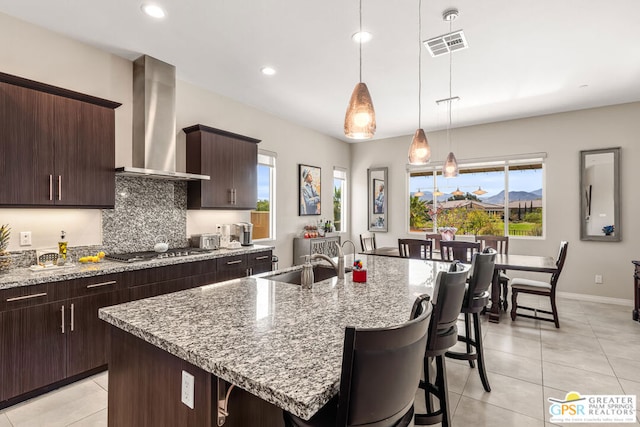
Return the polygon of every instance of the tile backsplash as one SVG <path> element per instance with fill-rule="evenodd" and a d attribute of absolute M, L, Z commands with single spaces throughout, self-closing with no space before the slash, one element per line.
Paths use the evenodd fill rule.
<path fill-rule="evenodd" d="M 186 234 L 187 224 L 187 183 L 182 181 L 173 181 L 121 176 L 116 176 L 115 208 L 102 210 L 102 228 L 103 236 L 102 241 L 105 251 L 114 253 L 152 250 L 157 236 L 163 236 L 169 244 L 170 248 L 184 247 L 188 246 Z"/>

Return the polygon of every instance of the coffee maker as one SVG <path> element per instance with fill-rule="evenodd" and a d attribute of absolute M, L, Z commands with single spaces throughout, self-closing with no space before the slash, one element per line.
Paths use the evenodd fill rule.
<path fill-rule="evenodd" d="M 234 224 L 235 228 L 235 233 L 234 233 L 237 237 L 242 246 L 250 246 L 253 244 L 252 237 L 253 228 L 253 224 L 248 222 L 243 222 Z"/>

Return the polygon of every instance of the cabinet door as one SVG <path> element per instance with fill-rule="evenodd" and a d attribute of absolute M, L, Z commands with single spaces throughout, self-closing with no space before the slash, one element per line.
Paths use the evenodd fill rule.
<path fill-rule="evenodd" d="M 257 144 L 251 142 L 239 141 L 234 141 L 234 157 L 233 176 L 234 202 L 233 207 L 239 209 L 255 209 L 257 201 Z"/>
<path fill-rule="evenodd" d="M 33 205 L 53 205 L 54 146 L 48 130 L 54 121 L 53 110 L 54 96 L 49 94 L 5 83 L 0 83 L 0 143 L 2 147 L 0 158 L 0 171 L 2 171 L 2 185 L 0 185 L 0 205 L 26 206 Z"/>
<path fill-rule="evenodd" d="M 57 96 L 55 106 L 55 126 L 54 130 L 56 155 L 55 172 L 56 191 L 55 204 L 65 206 L 113 207 L 115 198 L 115 144 L 114 113 L 112 109 Z"/>
<path fill-rule="evenodd" d="M 2 318 L 0 337 L 0 343 L 2 359 L 0 366 L 2 382 L 1 387 L 4 391 L 3 398 L 7 399 L 50 384 L 63 379 L 65 374 L 67 326 L 62 331 L 64 303 L 50 303 L 4 312 Z"/>
<path fill-rule="evenodd" d="M 188 207 L 193 208 L 225 208 L 232 207 L 232 198 L 231 191 L 233 183 L 233 140 L 227 137 L 203 131 L 196 131 L 187 134 L 187 172 L 210 175 L 211 179 L 207 181 L 189 181 L 188 186 Z"/>
<path fill-rule="evenodd" d="M 271 251 L 267 251 L 263 252 L 253 253 L 248 254 L 249 262 L 249 266 L 251 275 L 267 272 L 272 270 L 272 265 L 271 261 L 272 255 Z"/>
<path fill-rule="evenodd" d="M 247 277 L 248 261 L 246 255 L 237 255 L 233 256 L 229 256 L 220 258 L 217 259 L 217 281 L 224 281 L 243 277 Z"/>
<path fill-rule="evenodd" d="M 118 304 L 125 301 L 126 291 L 124 296 L 122 292 L 110 292 L 79 298 L 75 298 L 68 301 L 68 339 L 67 348 L 68 354 L 67 377 L 82 373 L 107 364 L 107 358 L 110 346 L 108 324 L 98 318 L 98 308 Z"/>

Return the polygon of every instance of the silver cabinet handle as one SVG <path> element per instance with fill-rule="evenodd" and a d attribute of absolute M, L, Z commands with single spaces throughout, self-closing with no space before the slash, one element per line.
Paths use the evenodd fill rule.
<path fill-rule="evenodd" d="M 88 285 L 85 287 L 88 289 L 95 288 L 104 286 L 113 285 L 117 283 L 117 281 L 106 281 L 108 282 L 104 282 Z"/>
<path fill-rule="evenodd" d="M 58 177 L 58 200 L 61 201 L 62 199 L 62 178 L 60 174 Z"/>
<path fill-rule="evenodd" d="M 6 299 L 6 302 L 12 302 L 17 301 L 30 299 L 34 298 L 43 297 L 47 295 L 47 293 L 37 293 L 39 294 L 35 294 L 17 297 L 10 298 Z"/>
<path fill-rule="evenodd" d="M 234 261 L 229 261 L 228 260 L 227 265 L 230 265 L 242 263 L 242 260 L 236 260 Z"/>
<path fill-rule="evenodd" d="M 237 195 L 236 190 L 235 188 L 231 190 L 232 192 L 232 204 L 236 205 L 236 193 Z"/>
<path fill-rule="evenodd" d="M 50 174 L 49 177 L 49 200 L 52 201 L 53 201 L 53 175 Z"/>
<path fill-rule="evenodd" d="M 62 305 L 61 310 L 61 326 L 62 334 L 66 333 L 65 332 L 65 318 L 64 305 Z"/>
<path fill-rule="evenodd" d="M 72 333 L 74 330 L 74 304 L 72 303 L 70 307 L 71 316 L 71 320 L 70 329 Z"/>
<path fill-rule="evenodd" d="M 233 189 L 229 189 L 229 204 L 233 204 Z"/>
<path fill-rule="evenodd" d="M 255 260 L 263 260 L 269 258 L 269 256 L 259 256 L 261 257 L 256 257 Z"/>

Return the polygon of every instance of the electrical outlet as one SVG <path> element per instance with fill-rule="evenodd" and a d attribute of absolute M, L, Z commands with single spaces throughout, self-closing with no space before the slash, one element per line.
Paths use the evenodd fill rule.
<path fill-rule="evenodd" d="M 20 246 L 29 246 L 32 244 L 31 233 L 30 231 L 22 231 L 24 232 L 20 232 Z"/>
<path fill-rule="evenodd" d="M 598 274 L 596 275 L 595 276 L 595 283 L 598 284 L 603 284 L 603 276 Z"/>
<path fill-rule="evenodd" d="M 183 370 L 182 373 L 182 384 L 181 401 L 187 406 L 192 409 L 194 408 L 194 376 Z"/>

